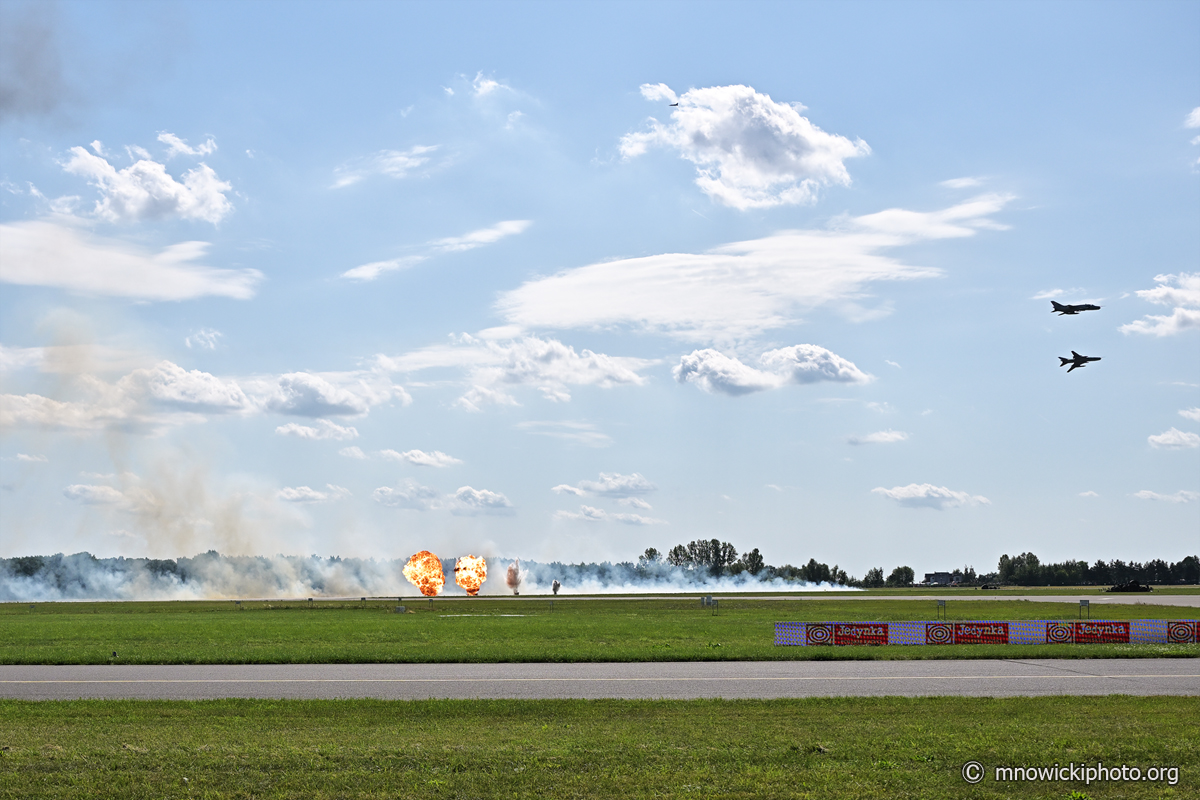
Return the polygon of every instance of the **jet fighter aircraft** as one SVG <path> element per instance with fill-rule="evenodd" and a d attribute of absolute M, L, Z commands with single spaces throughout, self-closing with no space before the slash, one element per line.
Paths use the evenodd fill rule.
<path fill-rule="evenodd" d="M 1088 362 L 1101 361 L 1101 357 L 1090 357 L 1081 355 L 1071 350 L 1073 358 L 1060 357 L 1060 367 L 1071 363 L 1070 369 L 1068 369 L 1068 373 L 1079 367 L 1084 367 Z"/>
<path fill-rule="evenodd" d="M 1101 310 L 1100 306 L 1089 304 L 1065 305 L 1060 304 L 1052 300 L 1052 313 L 1058 313 L 1061 315 L 1075 315 L 1082 311 Z"/>

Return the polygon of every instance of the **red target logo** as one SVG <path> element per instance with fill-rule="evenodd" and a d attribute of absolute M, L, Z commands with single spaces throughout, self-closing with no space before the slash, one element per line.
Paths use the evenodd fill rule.
<path fill-rule="evenodd" d="M 806 640 L 809 645 L 825 645 L 832 644 L 832 626 L 828 624 L 806 624 Z"/>
<path fill-rule="evenodd" d="M 1048 623 L 1046 627 L 1046 642 L 1049 644 L 1073 643 L 1073 630 L 1070 624 L 1066 624 Z"/>
<path fill-rule="evenodd" d="M 1170 643 L 1191 643 L 1193 640 L 1193 624 L 1189 622 L 1168 622 L 1167 641 Z"/>
<path fill-rule="evenodd" d="M 931 623 L 926 625 L 926 644 L 951 644 L 953 641 L 953 628 L 950 624 Z"/>

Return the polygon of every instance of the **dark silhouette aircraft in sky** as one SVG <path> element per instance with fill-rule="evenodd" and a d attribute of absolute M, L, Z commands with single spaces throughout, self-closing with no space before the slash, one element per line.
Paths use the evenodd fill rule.
<path fill-rule="evenodd" d="M 1063 305 L 1051 300 L 1052 304 L 1052 313 L 1058 313 L 1061 315 L 1075 315 L 1082 311 L 1101 310 L 1100 306 L 1089 304 Z"/>
<path fill-rule="evenodd" d="M 1100 361 L 1101 357 L 1090 357 L 1081 355 L 1072 350 L 1072 358 L 1060 357 L 1060 367 L 1071 363 L 1070 369 L 1068 369 L 1068 373 L 1077 368 L 1084 367 L 1089 362 Z"/>

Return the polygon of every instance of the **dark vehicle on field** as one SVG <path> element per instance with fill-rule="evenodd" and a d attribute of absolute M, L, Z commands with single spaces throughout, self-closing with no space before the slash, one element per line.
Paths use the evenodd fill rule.
<path fill-rule="evenodd" d="M 1129 582 L 1121 584 L 1117 584 L 1104 591 L 1112 593 L 1129 592 L 1153 592 L 1152 587 L 1146 584 L 1141 584 L 1135 580 L 1130 580 Z"/>

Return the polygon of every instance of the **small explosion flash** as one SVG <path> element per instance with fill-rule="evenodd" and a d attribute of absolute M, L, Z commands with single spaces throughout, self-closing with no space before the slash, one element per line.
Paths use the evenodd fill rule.
<path fill-rule="evenodd" d="M 512 590 L 514 595 L 519 595 L 519 587 L 522 581 L 522 577 L 519 565 L 519 560 L 516 560 L 508 567 L 506 575 L 506 584 Z"/>

